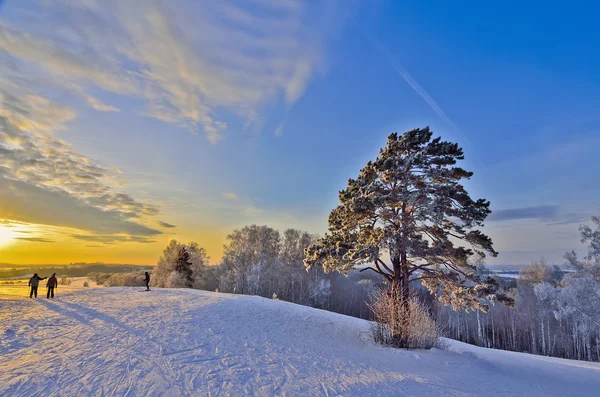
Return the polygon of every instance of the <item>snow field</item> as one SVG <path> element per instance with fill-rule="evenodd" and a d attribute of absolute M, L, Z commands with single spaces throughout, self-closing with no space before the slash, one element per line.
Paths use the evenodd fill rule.
<path fill-rule="evenodd" d="M 163 289 L 141 292 L 141 288 L 104 288 L 80 290 L 61 294 L 55 301 L 0 295 L 0 396 L 369 396 L 600 396 L 600 364 L 552 358 L 480 348 L 448 340 L 449 350 L 407 351 L 373 345 L 369 335 L 370 322 L 276 300 L 195 290 Z"/>

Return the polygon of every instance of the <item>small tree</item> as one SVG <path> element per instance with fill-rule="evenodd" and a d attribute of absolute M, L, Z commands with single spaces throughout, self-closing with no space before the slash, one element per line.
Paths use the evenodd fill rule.
<path fill-rule="evenodd" d="M 330 213 L 328 233 L 306 250 L 305 264 L 309 269 L 320 264 L 327 272 L 337 270 L 345 274 L 356 265 L 373 264 L 362 270 L 372 270 L 386 279 L 408 308 L 410 283 L 420 281 L 443 302 L 457 308 L 486 310 L 489 300 L 496 299 L 511 302 L 510 297 L 496 295 L 497 283 L 489 277 L 484 282 L 476 273 L 476 266 L 467 261 L 474 253 L 484 258 L 486 254 L 497 255 L 492 246 L 492 240 L 478 229 L 490 212 L 488 200 L 472 200 L 460 181 L 471 178 L 472 173 L 454 165 L 464 158 L 462 149 L 455 143 L 445 142 L 438 138 L 432 139 L 432 132 L 427 128 L 409 130 L 401 135 L 393 133 L 388 138 L 386 147 L 380 150 L 379 157 L 370 162 L 361 170 L 357 179 L 349 179 L 347 188 L 339 193 L 340 205 Z"/>
<path fill-rule="evenodd" d="M 225 246 L 222 261 L 222 274 L 220 280 L 220 290 L 227 292 L 256 295 L 271 296 L 274 291 L 274 271 L 277 265 L 281 239 L 278 231 L 267 226 L 250 225 L 234 231 L 227 236 L 228 242 Z"/>
<path fill-rule="evenodd" d="M 59 280 L 59 284 L 64 285 L 68 285 L 70 284 L 70 280 L 67 275 L 62 274 Z"/>
<path fill-rule="evenodd" d="M 594 231 L 590 226 L 584 225 L 580 226 L 581 240 L 582 243 L 588 243 L 588 255 L 586 256 L 586 260 L 600 262 L 600 218 L 595 216 L 594 215 L 591 219 L 597 228 Z"/>
<path fill-rule="evenodd" d="M 190 260 L 190 255 L 187 251 L 185 246 L 180 246 L 179 249 L 174 269 L 174 273 L 178 275 L 183 282 L 183 286 L 187 288 L 193 288 L 193 273 L 192 264 Z"/>
<path fill-rule="evenodd" d="M 205 277 L 208 273 L 208 264 L 209 258 L 204 248 L 201 248 L 197 243 L 193 242 L 188 245 L 181 244 L 176 240 L 171 240 L 169 244 L 165 249 L 162 256 L 159 258 L 156 269 L 153 273 L 154 284 L 159 287 L 166 287 L 175 288 L 179 287 L 194 288 L 202 288 L 206 286 L 208 282 Z"/>

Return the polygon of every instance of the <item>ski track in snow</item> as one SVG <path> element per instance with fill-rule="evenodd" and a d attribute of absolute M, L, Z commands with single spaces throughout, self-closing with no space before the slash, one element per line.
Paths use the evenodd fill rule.
<path fill-rule="evenodd" d="M 596 396 L 600 395 L 600 364 L 552 358 L 480 348 L 448 340 L 450 350 L 408 351 L 377 346 L 370 341 L 368 321 L 279 301 L 249 296 L 222 294 L 196 290 L 158 289 L 142 293 L 136 288 L 104 288 L 61 294 L 55 301 L 0 295 L 0 396 L 324 396 Z"/>

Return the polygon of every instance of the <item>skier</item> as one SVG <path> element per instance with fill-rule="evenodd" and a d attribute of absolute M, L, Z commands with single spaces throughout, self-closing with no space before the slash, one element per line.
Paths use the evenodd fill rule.
<path fill-rule="evenodd" d="M 46 287 L 47 287 L 47 299 L 54 298 L 54 289 L 57 288 L 58 282 L 56 277 L 56 273 L 52 273 L 54 274 L 48 279 Z"/>
<path fill-rule="evenodd" d="M 34 295 L 37 299 L 37 294 L 39 283 L 39 281 L 46 279 L 46 277 L 40 278 L 36 272 L 29 280 L 29 285 L 31 288 L 29 296 L 31 299 Z"/>
<path fill-rule="evenodd" d="M 150 279 L 149 271 L 148 273 L 146 270 L 145 275 L 145 283 L 147 288 L 146 291 L 150 291 L 149 285 Z"/>

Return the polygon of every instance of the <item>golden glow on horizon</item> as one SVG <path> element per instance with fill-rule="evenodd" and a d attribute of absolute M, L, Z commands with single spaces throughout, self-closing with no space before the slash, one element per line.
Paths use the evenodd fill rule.
<path fill-rule="evenodd" d="M 218 263 L 223 252 L 223 246 L 226 242 L 227 231 L 216 229 L 191 230 L 183 228 L 176 233 L 166 233 L 155 238 L 156 242 L 145 244 L 133 242 L 106 245 L 74 239 L 69 235 L 81 233 L 73 229 L 52 227 L 40 225 L 21 225 L 18 230 L 25 229 L 29 232 L 25 235 L 29 240 L 18 239 L 18 231 L 0 225 L 0 263 L 23 264 L 65 264 L 81 262 L 99 262 L 144 265 L 154 265 L 171 239 L 176 239 L 187 244 L 193 240 L 206 249 L 211 258 L 211 264 Z M 33 240 L 38 237 L 40 241 Z"/>
<path fill-rule="evenodd" d="M 10 228 L 2 226 L 0 226 L 0 246 L 4 246 L 13 241 L 15 235 L 14 231 Z"/>

